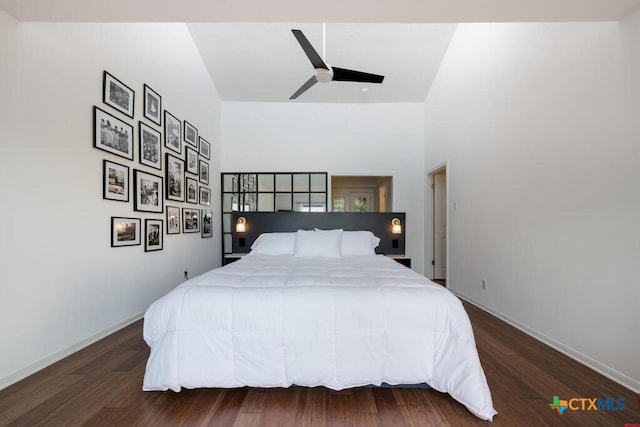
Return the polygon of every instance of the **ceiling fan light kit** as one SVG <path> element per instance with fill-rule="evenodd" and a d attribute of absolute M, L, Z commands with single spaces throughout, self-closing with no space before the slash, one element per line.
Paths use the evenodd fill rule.
<path fill-rule="evenodd" d="M 289 99 L 295 99 L 311 87 L 317 82 L 326 83 L 333 81 L 376 83 L 378 84 L 383 82 L 384 76 L 346 69 L 327 65 L 310 43 L 301 30 L 291 29 L 292 32 L 310 61 L 316 73 L 300 87 Z"/>

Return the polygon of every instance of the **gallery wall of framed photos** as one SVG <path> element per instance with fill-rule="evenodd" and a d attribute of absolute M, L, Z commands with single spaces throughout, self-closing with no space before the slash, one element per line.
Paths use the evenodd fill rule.
<path fill-rule="evenodd" d="M 209 186 L 211 143 L 199 134 L 198 129 L 192 122 L 182 119 L 174 111 L 164 108 L 161 95 L 145 83 L 142 88 L 142 117 L 136 121 L 136 91 L 106 70 L 103 72 L 102 105 L 93 107 L 93 146 L 106 152 L 102 165 L 103 199 L 130 204 L 132 211 L 130 216 L 110 216 L 110 247 L 136 246 L 144 245 L 144 252 L 163 250 L 165 236 L 180 234 L 198 234 L 203 238 L 212 238 L 211 190 Z"/>

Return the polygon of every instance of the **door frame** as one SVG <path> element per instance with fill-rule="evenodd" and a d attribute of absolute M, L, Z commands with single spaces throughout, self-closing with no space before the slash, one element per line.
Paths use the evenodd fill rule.
<path fill-rule="evenodd" d="M 449 193 L 450 185 L 449 181 L 450 173 L 450 169 L 449 162 L 445 161 L 426 172 L 426 190 L 425 198 L 426 202 L 425 213 L 425 246 L 424 250 L 425 254 L 425 276 L 430 279 L 435 278 L 435 268 L 431 261 L 434 260 L 434 247 L 435 243 L 434 230 L 434 210 L 435 206 L 434 193 L 432 186 L 434 183 L 434 175 L 445 170 L 445 181 L 446 185 L 445 192 L 445 199 L 446 207 L 445 212 L 447 228 L 446 229 L 446 240 L 445 255 L 446 259 L 445 270 L 445 286 L 449 288 L 449 274 L 451 263 L 449 246 L 450 225 Z"/>

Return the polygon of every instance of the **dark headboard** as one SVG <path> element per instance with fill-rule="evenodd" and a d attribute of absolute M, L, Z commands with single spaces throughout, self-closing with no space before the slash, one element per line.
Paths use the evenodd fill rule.
<path fill-rule="evenodd" d="M 294 232 L 300 229 L 308 230 L 316 228 L 328 230 L 341 228 L 346 231 L 368 230 L 372 232 L 381 239 L 380 244 L 376 249 L 377 253 L 390 255 L 395 254 L 405 254 L 406 214 L 402 213 L 373 212 L 365 213 L 325 212 L 327 213 L 310 212 L 235 212 L 232 216 L 232 252 L 237 253 L 246 253 L 250 251 L 250 247 L 254 241 L 263 232 Z M 235 227 L 238 217 L 246 217 L 246 233 L 236 233 Z M 402 229 L 402 234 L 391 234 L 392 222 L 393 218 L 397 218 L 401 221 Z"/>

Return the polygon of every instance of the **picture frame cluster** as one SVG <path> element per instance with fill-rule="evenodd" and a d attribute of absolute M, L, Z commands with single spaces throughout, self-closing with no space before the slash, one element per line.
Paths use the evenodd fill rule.
<path fill-rule="evenodd" d="M 163 250 L 164 235 L 199 233 L 202 238 L 212 237 L 212 210 L 207 208 L 211 206 L 210 171 L 211 143 L 199 134 L 197 127 L 187 120 L 181 120 L 171 112 L 163 108 L 161 95 L 147 84 L 143 84 L 142 117 L 137 123 L 138 163 L 134 163 L 135 151 L 135 124 L 128 121 L 135 118 L 135 91 L 106 70 L 103 72 L 102 103 L 108 107 L 93 106 L 93 147 L 120 158 L 117 162 L 107 157 L 102 160 L 103 199 L 127 203 L 133 200 L 133 211 L 150 214 L 164 214 L 164 217 L 145 217 L 111 216 L 111 247 L 138 246 L 144 241 L 144 252 Z M 167 205 L 165 202 L 180 205 Z"/>

